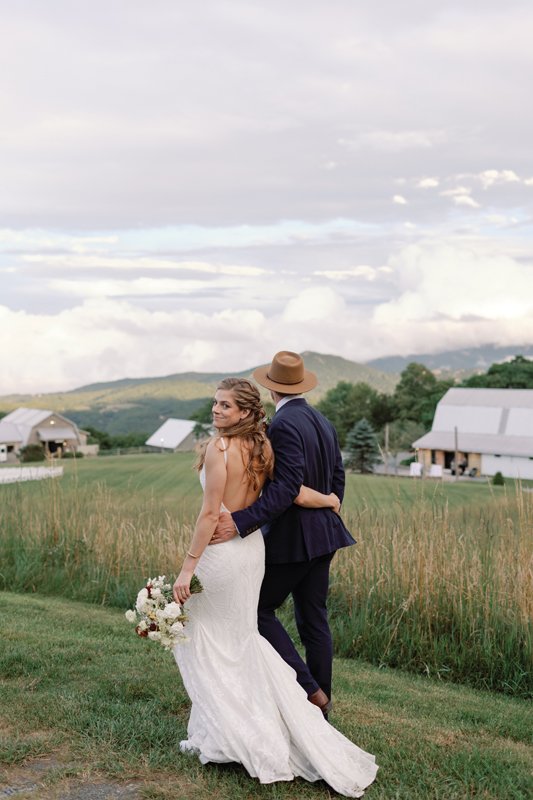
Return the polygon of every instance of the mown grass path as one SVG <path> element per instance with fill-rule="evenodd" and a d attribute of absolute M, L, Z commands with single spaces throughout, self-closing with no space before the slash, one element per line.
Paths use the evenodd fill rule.
<path fill-rule="evenodd" d="M 53 755 L 56 763 L 43 779 L 39 792 L 26 795 L 44 800 L 65 797 L 68 788 L 106 780 L 135 784 L 138 797 L 154 800 L 228 800 L 313 798 L 320 800 L 334 796 L 324 784 L 291 783 L 261 786 L 238 767 L 201 766 L 196 759 L 180 755 L 178 743 L 185 733 L 189 704 L 172 657 L 151 643 L 137 639 L 120 611 L 60 599 L 3 592 L 0 596 L 1 763 L 0 788 L 12 785 L 14 774 L 27 760 Z M 335 660 L 335 710 L 330 722 L 368 751 L 375 753 L 380 765 L 377 781 L 366 794 L 368 800 L 421 800 L 527 800 L 533 796 L 533 712 L 530 702 L 376 668 L 351 660 Z"/>

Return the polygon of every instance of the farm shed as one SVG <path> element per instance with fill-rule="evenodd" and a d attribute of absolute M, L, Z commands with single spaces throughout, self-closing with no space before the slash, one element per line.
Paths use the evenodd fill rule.
<path fill-rule="evenodd" d="M 437 405 L 432 430 L 413 443 L 413 447 L 418 451 L 418 459 L 428 471 L 433 463 L 447 469 L 452 468 L 457 449 L 459 466 L 466 472 L 473 470 L 478 474 L 491 476 L 500 471 L 505 477 L 533 479 L 533 390 L 516 389 L 451 388 Z"/>
<path fill-rule="evenodd" d="M 169 418 L 149 438 L 146 442 L 146 445 L 160 450 L 177 451 L 191 451 L 195 449 L 196 443 L 196 438 L 193 433 L 196 423 L 190 420 L 186 420 Z"/>
<path fill-rule="evenodd" d="M 11 461 L 16 460 L 21 448 L 29 444 L 42 444 L 48 456 L 60 456 L 65 450 L 73 451 L 82 450 L 87 444 L 87 433 L 79 429 L 74 422 L 53 411 L 30 408 L 18 408 L 5 416 L 0 422 L 0 445 L 5 447 L 6 460 Z"/>

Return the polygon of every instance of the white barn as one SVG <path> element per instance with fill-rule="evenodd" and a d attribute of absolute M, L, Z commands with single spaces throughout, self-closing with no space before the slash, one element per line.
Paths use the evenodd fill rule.
<path fill-rule="evenodd" d="M 195 449 L 196 443 L 196 438 L 193 432 L 196 425 L 196 421 L 169 418 L 146 441 L 146 445 L 160 450 L 179 451 L 191 451 Z"/>
<path fill-rule="evenodd" d="M 79 429 L 74 422 L 53 411 L 33 408 L 18 408 L 8 414 L 0 420 L 0 460 L 7 461 L 16 461 L 21 448 L 29 444 L 42 444 L 47 456 L 60 456 L 65 450 L 76 451 L 84 448 L 87 444 L 87 433 Z"/>
<path fill-rule="evenodd" d="M 432 463 L 450 469 L 457 448 L 459 464 L 463 463 L 466 471 L 475 469 L 477 473 L 490 476 L 499 471 L 506 477 L 528 479 L 533 479 L 533 390 L 518 389 L 451 388 L 437 405 L 432 430 L 412 444 L 417 449 L 419 459 L 428 471 Z"/>

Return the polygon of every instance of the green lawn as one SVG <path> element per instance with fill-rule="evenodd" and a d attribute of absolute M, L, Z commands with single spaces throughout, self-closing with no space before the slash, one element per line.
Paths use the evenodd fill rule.
<path fill-rule="evenodd" d="M 0 722 L 1 786 L 11 786 L 26 761 L 53 754 L 57 764 L 43 779 L 46 786 L 31 796 L 44 800 L 57 796 L 68 787 L 104 779 L 136 782 L 141 796 L 155 800 L 220 800 L 332 798 L 325 784 L 313 785 L 300 781 L 261 787 L 238 767 L 201 766 L 196 759 L 180 755 L 177 743 L 185 734 L 189 705 L 172 657 L 153 644 L 137 638 L 120 611 L 70 601 L 0 592 L 0 676 L 2 691 Z M 335 660 L 335 710 L 330 722 L 368 751 L 375 753 L 380 766 L 377 781 L 367 792 L 368 800 L 525 800 L 533 795 L 533 716 L 530 702 L 370 667 L 356 660 Z"/>
<path fill-rule="evenodd" d="M 90 458 L 60 462 L 65 472 L 62 484 L 66 490 L 75 487 L 78 482 L 84 485 L 104 484 L 126 503 L 145 501 L 154 496 L 171 511 L 181 509 L 185 497 L 191 510 L 198 510 L 201 499 L 201 491 L 197 475 L 193 467 L 196 456 L 190 453 L 150 454 Z M 349 514 L 365 507 L 387 512 L 397 507 L 408 508 L 424 499 L 455 508 L 464 506 L 481 505 L 496 494 L 514 490 L 511 480 L 505 488 L 491 486 L 489 482 L 449 482 L 347 473 L 344 511 Z"/>

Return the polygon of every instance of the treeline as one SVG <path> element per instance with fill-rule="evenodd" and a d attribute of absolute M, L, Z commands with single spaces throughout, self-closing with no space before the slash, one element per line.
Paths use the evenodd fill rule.
<path fill-rule="evenodd" d="M 451 387 L 494 388 L 512 388 L 533 389 L 533 361 L 518 355 L 509 362 L 493 364 L 486 373 L 472 376 L 460 383 L 456 383 L 453 379 L 440 379 L 424 365 L 414 362 L 410 363 L 403 371 L 392 395 L 379 392 L 368 384 L 361 382 L 354 384 L 342 380 L 315 405 L 335 426 L 341 447 L 346 447 L 349 434 L 365 419 L 371 430 L 378 433 L 382 443 L 386 425 L 388 433 L 387 449 L 391 454 L 410 449 L 412 442 L 428 431 L 431 427 L 437 404 Z M 89 443 L 99 443 L 101 450 L 143 446 L 148 437 L 148 433 L 131 433 L 119 435 L 112 435 L 90 426 L 84 426 L 90 434 Z M 200 434 L 211 421 L 212 400 L 210 399 L 188 417 L 198 423 L 196 433 Z M 267 402 L 266 411 L 270 417 L 274 411 L 274 406 Z"/>
<path fill-rule="evenodd" d="M 111 450 L 125 448 L 144 446 L 150 434 L 143 432 L 135 432 L 124 434 L 112 435 L 106 432 L 97 429 L 91 426 L 87 426 L 83 429 L 89 433 L 88 444 L 99 444 L 101 450 Z"/>

